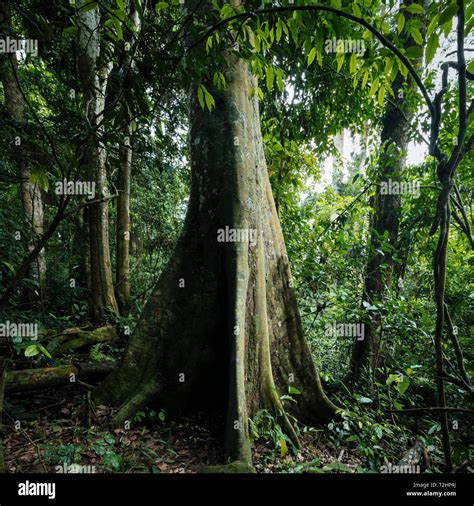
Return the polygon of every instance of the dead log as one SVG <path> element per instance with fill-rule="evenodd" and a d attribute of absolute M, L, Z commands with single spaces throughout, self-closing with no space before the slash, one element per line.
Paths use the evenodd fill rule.
<path fill-rule="evenodd" d="M 82 363 L 80 364 L 75 364 L 35 369 L 27 369 L 15 371 L 9 371 L 6 377 L 5 392 L 9 393 L 14 392 L 20 392 L 32 390 L 48 388 L 74 383 L 78 380 L 87 382 L 101 380 L 113 370 L 114 363 Z"/>
<path fill-rule="evenodd" d="M 49 352 L 54 356 L 60 355 L 70 351 L 82 348 L 86 346 L 101 343 L 110 343 L 115 342 L 118 338 L 118 334 L 116 328 L 110 324 L 106 326 L 91 330 L 85 330 L 77 327 L 68 329 L 62 332 L 59 336 L 55 337 L 47 347 Z"/>
<path fill-rule="evenodd" d="M 4 392 L 6 373 L 6 362 L 4 358 L 0 356 L 0 473 L 4 473 L 4 463 L 3 444 L 2 421 L 3 404 Z"/>

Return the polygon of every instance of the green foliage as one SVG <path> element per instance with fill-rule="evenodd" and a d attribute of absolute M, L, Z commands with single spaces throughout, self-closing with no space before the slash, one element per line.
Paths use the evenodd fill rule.
<path fill-rule="evenodd" d="M 105 470 L 117 472 L 123 471 L 123 464 L 124 466 L 123 457 L 115 451 L 115 444 L 116 446 L 115 438 L 110 434 L 105 434 L 104 436 L 96 440 L 92 443 L 91 448 L 101 459 L 100 464 Z"/>

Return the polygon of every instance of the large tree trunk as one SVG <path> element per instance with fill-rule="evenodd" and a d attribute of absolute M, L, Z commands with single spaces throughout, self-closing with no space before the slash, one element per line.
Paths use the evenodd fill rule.
<path fill-rule="evenodd" d="M 108 191 L 106 167 L 106 153 L 102 138 L 103 130 L 99 125 L 103 118 L 105 102 L 105 91 L 110 67 L 101 60 L 99 7 L 89 10 L 80 8 L 88 3 L 87 0 L 77 0 L 76 5 L 78 12 L 78 66 L 84 97 L 85 115 L 90 128 L 89 137 L 79 156 L 80 173 L 88 176 L 91 181 L 95 181 L 96 187 L 96 198 L 100 199 L 108 196 Z M 107 312 L 119 313 L 114 293 L 109 243 L 108 201 L 104 200 L 89 206 L 88 212 L 91 264 L 91 296 L 92 304 L 91 311 L 94 318 L 99 318 Z"/>
<path fill-rule="evenodd" d="M 14 124 L 17 136 L 11 140 L 13 157 L 16 164 L 20 181 L 20 193 L 24 212 L 29 227 L 28 248 L 30 252 L 34 249 L 38 239 L 43 233 L 43 203 L 40 189 L 37 184 L 32 184 L 29 180 L 31 173 L 25 148 L 25 139 L 24 134 L 27 130 L 25 115 L 26 104 L 17 82 L 18 68 L 16 53 L 0 55 L 1 80 L 3 85 L 5 98 L 5 108 Z M 30 278 L 37 281 L 39 291 L 42 291 L 46 270 L 45 250 L 43 249 L 31 265 L 28 274 Z M 11 22 L 7 2 L 0 2 L 0 34 L 3 38 L 11 34 Z"/>
<path fill-rule="evenodd" d="M 336 409 L 323 392 L 303 331 L 295 297 L 285 247 L 268 177 L 262 142 L 257 101 L 249 95 L 256 84 L 244 62 L 229 53 L 226 90 L 215 95 L 216 107 L 212 112 L 202 110 L 197 99 L 196 86 L 192 87 L 190 102 L 192 184 L 190 201 L 183 231 L 174 254 L 153 291 L 119 366 L 94 394 L 97 402 L 110 402 L 121 407 L 113 422 L 120 424 L 132 418 L 135 411 L 154 400 L 171 412 L 182 412 L 187 409 L 225 409 L 227 413 L 225 436 L 227 452 L 232 459 L 250 463 L 251 459 L 248 435 L 248 418 L 263 408 L 270 409 L 294 441 L 296 436 L 282 406 L 280 395 L 287 394 L 290 384 L 301 391 L 294 413 L 306 422 L 318 422 L 330 420 Z M 219 242 L 220 233 L 227 228 L 247 232 L 251 241 Z"/>

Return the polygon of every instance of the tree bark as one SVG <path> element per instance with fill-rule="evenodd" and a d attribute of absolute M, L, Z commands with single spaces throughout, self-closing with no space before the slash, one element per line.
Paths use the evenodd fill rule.
<path fill-rule="evenodd" d="M 410 122 L 414 114 L 413 107 L 408 106 L 407 94 L 412 94 L 416 89 L 415 84 L 410 80 L 408 90 L 403 88 L 405 79 L 399 72 L 391 86 L 397 103 L 387 102 L 382 122 L 380 164 L 376 178 L 376 192 L 370 203 L 371 207 L 370 234 L 368 246 L 368 260 L 366 268 L 362 301 L 371 304 L 383 302 L 392 283 L 396 255 L 401 253 L 398 246 L 398 240 L 401 209 L 401 194 L 383 194 L 381 186 L 389 181 L 400 182 L 405 168 L 410 129 Z M 377 313 L 373 314 L 367 311 L 365 322 L 365 336 L 363 340 L 355 340 L 353 345 L 350 366 L 349 379 L 358 380 L 364 367 L 375 372 L 379 366 L 383 366 L 389 352 L 386 348 L 386 343 L 382 343 L 382 320 Z M 413 40 L 409 37 L 404 47 L 413 46 Z M 405 0 L 405 4 L 416 3 L 409 0 Z"/>
<path fill-rule="evenodd" d="M 301 391 L 293 413 L 302 420 L 313 423 L 327 421 L 335 415 L 336 409 L 324 393 L 305 338 L 292 285 L 288 260 L 267 172 L 260 127 L 257 99 L 251 97 L 251 89 L 257 85 L 246 64 L 232 53 L 228 53 L 227 88 L 215 95 L 216 108 L 210 113 L 199 106 L 196 84 L 192 86 L 190 97 L 190 143 L 192 182 L 189 206 L 183 230 L 174 254 L 154 289 L 118 367 L 95 392 L 95 401 L 121 406 L 113 422 L 119 425 L 132 418 L 135 411 L 152 402 L 158 402 L 173 414 L 193 409 L 226 410 L 225 438 L 227 455 L 233 460 L 251 464 L 251 455 L 248 433 L 248 418 L 263 408 L 269 409 L 293 440 L 297 439 L 280 400 L 280 394 L 287 394 L 290 384 Z M 226 228 L 241 231 L 256 240 L 224 241 L 217 240 Z"/>
<path fill-rule="evenodd" d="M 5 392 L 9 393 L 14 392 L 21 392 L 67 385 L 72 384 L 77 380 L 85 380 L 83 381 L 99 380 L 108 375 L 113 367 L 113 364 L 91 363 L 82 363 L 84 364 L 65 365 L 52 367 L 11 371 L 6 375 Z"/>
<path fill-rule="evenodd" d="M 88 4 L 87 0 L 77 0 L 76 5 L 78 12 L 78 68 L 84 96 L 85 115 L 88 123 L 88 139 L 79 155 L 80 174 L 87 174 L 91 181 L 96 182 L 96 197 L 105 197 L 109 194 L 107 182 L 106 161 L 106 153 L 102 138 L 103 130 L 99 125 L 103 117 L 104 112 L 106 87 L 110 66 L 100 60 L 104 57 L 101 51 L 99 7 L 89 10 L 81 8 Z M 118 313 L 118 308 L 114 293 L 109 243 L 108 201 L 104 201 L 91 205 L 88 210 L 90 251 L 92 316 L 96 319 L 100 319 L 106 312 Z"/>
<path fill-rule="evenodd" d="M 28 246 L 28 252 L 33 251 L 39 238 L 43 233 L 43 202 L 39 185 L 30 183 L 31 172 L 28 161 L 28 156 L 25 152 L 25 135 L 28 129 L 25 114 L 26 104 L 17 82 L 18 68 L 16 53 L 0 55 L 1 80 L 3 85 L 5 98 L 5 108 L 14 125 L 16 132 L 16 138 L 12 140 L 12 156 L 17 168 L 20 179 L 20 192 L 23 208 L 29 229 Z M 36 280 L 39 292 L 42 292 L 46 271 L 46 263 L 45 252 L 43 248 L 30 266 L 28 274 L 31 279 Z M 0 2 L 0 29 L 2 37 L 11 36 L 11 30 L 10 11 L 7 2 Z M 33 300 L 37 297 L 29 296 Z"/>
<path fill-rule="evenodd" d="M 133 151 L 131 142 L 132 130 L 132 121 L 130 111 L 128 105 L 124 102 L 123 107 L 126 119 L 126 124 L 123 134 L 123 143 L 119 149 L 119 164 L 117 210 L 116 237 L 116 278 L 115 293 L 119 309 L 122 315 L 128 315 L 130 308 L 129 258 L 130 246 L 130 199 L 131 171 Z M 136 30 L 138 31 L 140 27 L 140 20 L 137 12 L 134 3 L 130 2 L 128 6 L 128 16 Z M 127 53 L 123 63 L 123 68 L 126 74 L 130 74 L 133 65 L 132 50 L 130 49 Z M 127 36 L 127 43 L 129 44 L 134 41 L 131 36 Z"/>
<path fill-rule="evenodd" d="M 132 150 L 130 137 L 131 129 L 129 124 L 128 131 L 128 135 L 124 137 L 123 144 L 120 148 L 120 164 L 119 169 L 118 184 L 116 238 L 116 278 L 115 293 L 119 309 L 122 315 L 128 315 L 130 307 L 129 259 L 130 229 L 130 190 L 131 176 Z"/>

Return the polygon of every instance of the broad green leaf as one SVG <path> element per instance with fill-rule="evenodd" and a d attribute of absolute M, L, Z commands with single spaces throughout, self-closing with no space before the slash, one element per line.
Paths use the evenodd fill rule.
<path fill-rule="evenodd" d="M 443 25 L 453 18 L 453 16 L 457 13 L 458 7 L 456 3 L 452 2 L 442 11 L 439 17 L 439 25 Z"/>
<path fill-rule="evenodd" d="M 277 42 L 279 42 L 281 38 L 282 34 L 282 29 L 281 20 L 282 19 L 278 18 L 276 30 L 276 38 Z"/>
<path fill-rule="evenodd" d="M 115 17 L 112 17 L 112 19 L 116 33 L 117 37 L 117 40 L 123 40 L 123 32 L 120 20 Z"/>
<path fill-rule="evenodd" d="M 425 56 L 425 60 L 426 64 L 428 64 L 432 61 L 437 49 L 439 45 L 439 39 L 437 34 L 435 33 L 434 33 L 429 37 L 428 42 L 426 48 Z"/>
<path fill-rule="evenodd" d="M 289 389 L 289 393 L 295 395 L 300 395 L 301 393 L 301 391 L 295 387 L 294 386 L 290 386 Z"/>
<path fill-rule="evenodd" d="M 379 81 L 379 77 L 377 76 L 373 81 L 369 91 L 369 97 L 372 97 L 375 93 L 378 87 Z"/>
<path fill-rule="evenodd" d="M 349 63 L 350 68 L 350 72 L 351 74 L 355 73 L 355 72 L 357 68 L 357 60 L 355 52 L 354 54 L 353 52 L 350 58 L 350 65 Z"/>
<path fill-rule="evenodd" d="M 385 89 L 384 85 L 379 88 L 378 95 L 378 97 L 377 97 L 379 105 L 382 106 L 384 105 Z"/>
<path fill-rule="evenodd" d="M 36 355 L 40 353 L 40 350 L 37 344 L 32 344 L 34 345 L 29 345 L 25 350 L 25 357 L 31 357 Z"/>
<path fill-rule="evenodd" d="M 420 31 L 417 29 L 419 28 L 411 27 L 410 32 L 414 40 L 418 45 L 422 45 L 423 43 L 423 38 Z"/>
<path fill-rule="evenodd" d="M 316 49 L 314 46 L 308 54 L 307 63 L 308 68 L 314 60 L 314 59 L 316 55 Z"/>
<path fill-rule="evenodd" d="M 405 16 L 402 14 L 404 13 L 400 13 L 398 17 L 397 30 L 397 31 L 399 35 L 402 31 L 404 27 L 405 23 Z"/>
<path fill-rule="evenodd" d="M 207 107 L 210 112 L 215 105 L 215 101 L 212 95 L 205 89 L 204 90 L 205 98 L 205 102 Z"/>
<path fill-rule="evenodd" d="M 204 108 L 205 103 L 204 100 L 203 86 L 201 84 L 198 89 L 198 100 L 201 107 L 202 108 Z"/>
<path fill-rule="evenodd" d="M 156 4 L 155 9 L 156 13 L 158 13 L 162 10 L 168 7 L 168 3 L 163 1 L 161 1 Z"/>
<path fill-rule="evenodd" d="M 354 15 L 358 17 L 362 17 L 362 14 L 360 8 L 358 4 L 354 2 L 353 4 L 352 2 L 352 10 Z"/>
<path fill-rule="evenodd" d="M 40 344 L 38 344 L 38 347 L 41 352 L 46 356 L 49 358 L 52 358 L 49 352 L 45 347 Z"/>
<path fill-rule="evenodd" d="M 209 53 L 212 48 L 213 41 L 213 37 L 211 36 L 210 35 L 207 39 L 206 44 L 206 51 L 209 55 Z"/>
<path fill-rule="evenodd" d="M 365 70 L 362 80 L 362 81 L 361 85 L 363 89 L 366 87 L 368 80 L 369 74 L 368 70 Z"/>
<path fill-rule="evenodd" d="M 436 27 L 438 26 L 439 14 L 436 14 L 431 20 L 428 26 L 426 34 L 428 38 L 431 34 L 432 34 Z"/>
<path fill-rule="evenodd" d="M 280 92 L 282 92 L 283 88 L 284 71 L 282 69 L 278 68 L 276 69 L 277 85 L 277 86 Z"/>
<path fill-rule="evenodd" d="M 267 90 L 270 91 L 272 89 L 274 81 L 274 70 L 272 66 L 268 66 L 266 70 L 266 82 Z"/>
<path fill-rule="evenodd" d="M 407 6 L 406 10 L 411 13 L 414 14 L 423 14 L 424 12 L 424 10 L 422 6 L 418 4 L 414 3 Z"/>
<path fill-rule="evenodd" d="M 422 47 L 420 46 L 411 46 L 406 50 L 405 55 L 408 57 L 412 59 L 416 59 L 421 57 L 423 53 Z"/>
<path fill-rule="evenodd" d="M 345 53 L 340 53 L 336 56 L 337 66 L 337 71 L 339 72 L 341 69 L 344 63 L 345 55 Z"/>
<path fill-rule="evenodd" d="M 405 375 L 404 374 L 403 379 L 399 384 L 398 382 L 398 390 L 401 396 L 402 395 L 406 392 L 410 384 L 410 381 L 407 375 Z"/>
<path fill-rule="evenodd" d="M 42 190 L 47 191 L 49 188 L 49 181 L 47 175 L 44 173 L 39 171 L 35 171 L 30 174 L 29 178 L 29 182 L 32 184 L 37 184 Z"/>
<path fill-rule="evenodd" d="M 404 63 L 399 59 L 397 57 L 397 63 L 399 70 L 403 77 L 407 77 L 408 73 L 408 70 Z"/>

